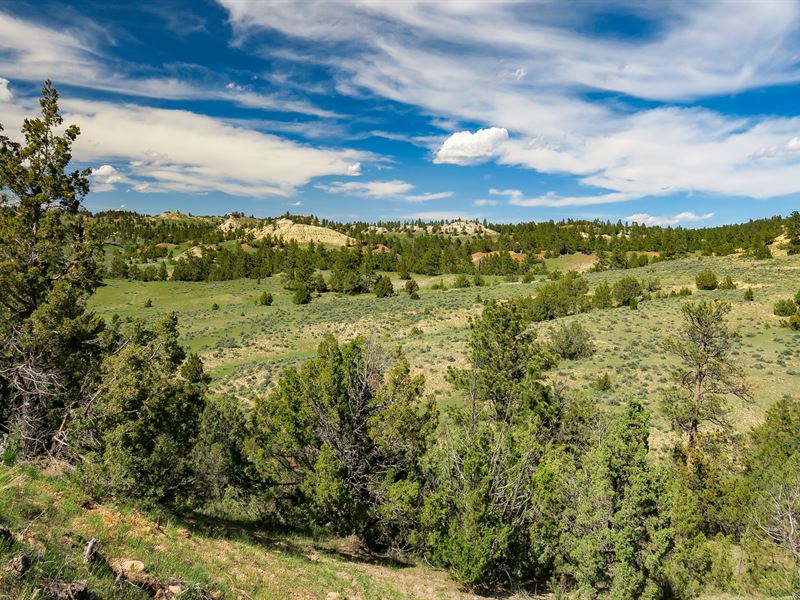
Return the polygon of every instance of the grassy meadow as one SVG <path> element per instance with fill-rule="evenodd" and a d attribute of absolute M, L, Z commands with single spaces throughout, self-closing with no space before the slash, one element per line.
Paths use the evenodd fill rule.
<path fill-rule="evenodd" d="M 245 279 L 221 282 L 146 282 L 111 280 L 92 297 L 91 308 L 104 316 L 118 315 L 154 318 L 172 310 L 178 314 L 183 341 L 189 350 L 200 354 L 214 379 L 214 391 L 232 394 L 247 402 L 266 392 L 283 368 L 309 358 L 324 335 L 333 334 L 345 340 L 359 335 L 376 336 L 390 346 L 401 345 L 415 370 L 426 375 L 427 389 L 442 404 L 461 401 L 443 377 L 448 366 L 465 366 L 469 318 L 480 313 L 482 300 L 533 294 L 543 279 L 529 283 L 509 282 L 500 277 L 487 277 L 484 287 L 452 288 L 455 276 L 418 277 L 421 299 L 414 301 L 401 291 L 404 282 L 391 273 L 398 295 L 380 300 L 373 295 L 345 296 L 327 292 L 308 305 L 294 305 L 279 275 L 259 281 Z M 655 428 L 666 433 L 668 424 L 658 417 L 659 390 L 668 385 L 672 359 L 660 348 L 659 339 L 680 325 L 679 307 L 688 299 L 711 298 L 730 300 L 733 308 L 728 320 L 741 337 L 736 355 L 746 369 L 753 390 L 753 403 L 734 403 L 732 419 L 737 428 L 746 428 L 759 420 L 765 408 L 781 396 L 800 392 L 800 334 L 779 326 L 781 319 L 771 313 L 776 300 L 793 296 L 800 286 L 800 256 L 782 256 L 762 261 L 732 256 L 684 258 L 630 270 L 584 273 L 592 288 L 604 280 L 612 283 L 625 275 L 659 280 L 664 292 L 688 287 L 694 291 L 692 297 L 655 297 L 639 305 L 638 311 L 625 308 L 598 310 L 535 325 L 541 337 L 559 323 L 578 320 L 593 333 L 598 351 L 591 358 L 561 362 L 550 377 L 564 382 L 571 390 L 598 395 L 611 406 L 634 394 L 647 400 L 656 414 Z M 698 291 L 693 283 L 697 272 L 711 268 L 720 279 L 730 276 L 738 286 L 735 290 Z M 566 269 L 591 263 L 589 257 L 577 255 L 547 261 L 549 270 Z M 593 382 L 605 372 L 611 377 L 612 388 L 605 392 L 594 391 Z M 273 306 L 258 306 L 254 300 L 263 291 L 271 292 L 275 300 Z M 753 288 L 755 301 L 744 301 L 744 288 Z M 449 289 L 432 289 L 441 282 Z M 153 307 L 143 307 L 149 298 Z"/>

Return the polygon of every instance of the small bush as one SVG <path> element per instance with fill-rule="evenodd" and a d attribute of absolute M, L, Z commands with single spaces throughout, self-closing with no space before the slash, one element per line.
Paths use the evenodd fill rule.
<path fill-rule="evenodd" d="M 599 391 L 607 391 L 611 389 L 612 385 L 610 375 L 606 372 L 599 376 L 594 382 L 594 388 Z"/>
<path fill-rule="evenodd" d="M 413 279 L 409 278 L 405 284 L 405 290 L 408 295 L 413 299 L 419 299 L 419 293 L 418 295 L 419 286 L 417 282 Z"/>
<path fill-rule="evenodd" d="M 787 299 L 782 299 L 776 302 L 773 308 L 773 313 L 777 316 L 785 317 L 789 317 L 793 315 L 797 312 L 797 306 L 793 300 Z"/>
<path fill-rule="evenodd" d="M 752 288 L 747 288 L 744 295 L 744 300 L 750 302 L 754 301 L 754 294 Z"/>
<path fill-rule="evenodd" d="M 566 359 L 570 359 L 585 358 L 592 355 L 595 351 L 595 345 L 591 334 L 581 324 L 576 322 L 569 325 L 563 325 L 551 333 L 550 340 L 550 348 L 556 354 Z"/>
<path fill-rule="evenodd" d="M 211 309 L 212 310 L 217 311 L 215 310 L 219 310 L 220 307 L 219 306 L 216 302 L 212 304 Z"/>
<path fill-rule="evenodd" d="M 470 287 L 470 282 L 466 275 L 462 274 L 458 275 L 453 284 L 453 288 L 466 288 Z"/>
<path fill-rule="evenodd" d="M 374 288 L 375 295 L 379 298 L 383 298 L 391 296 L 395 294 L 393 285 L 390 278 L 386 275 L 382 275 L 378 280 Z"/>
<path fill-rule="evenodd" d="M 310 303 L 312 298 L 310 289 L 304 283 L 300 283 L 296 288 L 294 292 L 292 300 L 294 304 L 302 305 Z"/>
<path fill-rule="evenodd" d="M 736 289 L 736 285 L 730 276 L 726 276 L 723 282 L 719 284 L 718 288 L 728 290 Z"/>
<path fill-rule="evenodd" d="M 267 306 L 271 305 L 273 302 L 273 297 L 271 293 L 265 291 L 257 298 L 256 302 L 258 305 Z"/>
<path fill-rule="evenodd" d="M 696 279 L 696 285 L 699 290 L 714 290 L 719 286 L 719 282 L 715 273 L 710 270 L 704 270 L 697 274 Z"/>
<path fill-rule="evenodd" d="M 473 285 L 476 287 L 481 287 L 485 285 L 485 281 L 482 275 L 478 273 L 476 273 L 473 278 Z"/>
<path fill-rule="evenodd" d="M 615 282 L 613 289 L 613 295 L 618 305 L 623 306 L 630 306 L 632 300 L 638 298 L 642 293 L 643 289 L 641 283 L 635 278 L 631 276 L 626 276 Z"/>
<path fill-rule="evenodd" d="M 149 297 L 144 303 L 144 305 L 143 305 L 145 308 L 149 308 L 153 306 L 152 300 Z"/>
<path fill-rule="evenodd" d="M 646 282 L 646 287 L 647 291 L 651 292 L 655 292 L 661 290 L 661 281 L 657 278 L 651 278 Z"/>

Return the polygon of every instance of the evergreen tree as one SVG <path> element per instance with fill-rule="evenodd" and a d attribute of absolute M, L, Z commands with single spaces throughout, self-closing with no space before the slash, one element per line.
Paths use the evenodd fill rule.
<path fill-rule="evenodd" d="M 0 134 L 0 340 L 0 388 L 7 389 L 14 419 L 12 425 L 18 437 L 20 454 L 27 459 L 62 450 L 57 436 L 75 406 L 83 403 L 82 388 L 85 374 L 92 371 L 97 360 L 99 347 L 95 342 L 103 327 L 102 320 L 85 311 L 85 301 L 99 283 L 102 274 L 98 259 L 102 249 L 91 223 L 81 211 L 81 200 L 89 192 L 89 170 L 66 171 L 72 158 L 72 146 L 79 134 L 78 126 L 72 125 L 62 129 L 57 92 L 48 80 L 43 87 L 40 101 L 41 117 L 25 119 L 20 140 Z"/>
<path fill-rule="evenodd" d="M 186 499 L 190 493 L 193 476 L 192 453 L 199 428 L 199 421 L 204 409 L 204 397 L 209 380 L 197 355 L 186 356 L 178 341 L 177 317 L 170 313 L 150 329 L 143 321 L 135 320 L 116 325 L 109 335 L 115 337 L 111 350 L 102 362 L 101 378 L 92 409 L 83 413 L 81 418 L 70 431 L 75 446 L 89 458 L 86 465 L 87 477 L 101 490 L 129 497 L 156 502 L 173 503 Z"/>
<path fill-rule="evenodd" d="M 592 298 L 592 308 L 601 309 L 611 308 L 613 305 L 612 293 L 611 288 L 608 283 L 603 282 L 595 288 Z"/>
<path fill-rule="evenodd" d="M 375 285 L 373 290 L 375 294 L 378 298 L 383 298 L 395 295 L 394 288 L 390 278 L 386 275 L 380 276 Z"/>
<path fill-rule="evenodd" d="M 685 322 L 680 334 L 665 341 L 665 348 L 680 359 L 681 365 L 673 371 L 673 379 L 676 385 L 665 397 L 664 407 L 676 430 L 686 435 L 690 452 L 696 447 L 701 426 L 707 422 L 722 428 L 727 427 L 727 396 L 733 395 L 743 399 L 751 397 L 742 369 L 733 361 L 731 355 L 736 334 L 726 327 L 724 320 L 731 308 L 728 302 L 703 301 L 698 303 L 688 302 L 680 308 Z"/>
<path fill-rule="evenodd" d="M 320 343 L 316 356 L 299 370 L 288 369 L 282 376 L 275 391 L 256 403 L 251 455 L 258 472 L 265 481 L 277 484 L 273 492 L 279 511 L 297 523 L 329 524 L 335 531 L 345 534 L 356 533 L 372 547 L 406 543 L 415 526 L 422 492 L 419 464 L 437 420 L 434 404 L 420 401 L 425 382 L 421 375 L 412 376 L 408 362 L 403 357 L 387 355 L 381 347 L 362 339 L 341 346 L 332 336 Z"/>
<path fill-rule="evenodd" d="M 419 299 L 419 286 L 417 282 L 413 279 L 408 279 L 404 287 L 407 294 L 413 299 Z"/>
<path fill-rule="evenodd" d="M 587 455 L 581 476 L 578 480 L 577 501 L 567 516 L 568 527 L 564 540 L 569 559 L 568 571 L 573 575 L 582 593 L 588 597 L 606 594 L 611 598 L 630 600 L 663 598 L 668 588 L 665 575 L 664 560 L 672 544 L 672 533 L 665 504 L 666 494 L 661 479 L 648 461 L 649 416 L 641 403 L 632 400 L 596 449 Z"/>

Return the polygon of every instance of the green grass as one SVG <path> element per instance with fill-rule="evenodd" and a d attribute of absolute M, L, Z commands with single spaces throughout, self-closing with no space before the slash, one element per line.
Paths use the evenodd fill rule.
<path fill-rule="evenodd" d="M 465 366 L 469 317 L 480 314 L 480 300 L 533 294 L 542 281 L 526 284 L 504 282 L 502 277 L 488 277 L 486 287 L 438 290 L 430 289 L 436 282 L 451 286 L 456 276 L 415 276 L 421 287 L 418 302 L 401 292 L 397 296 L 379 300 L 373 295 L 345 296 L 329 293 L 305 306 L 294 305 L 279 276 L 263 279 L 204 283 L 111 281 L 92 298 L 91 307 L 102 315 L 143 316 L 150 318 L 172 311 L 177 312 L 185 346 L 202 356 L 214 379 L 214 390 L 234 394 L 248 402 L 265 393 L 284 367 L 307 360 L 326 333 L 349 339 L 357 335 L 376 336 L 390 345 L 402 345 L 414 369 L 427 375 L 427 390 L 445 404 L 460 400 L 443 378 L 448 366 Z M 752 404 L 732 403 L 732 420 L 739 429 L 759 421 L 766 407 L 785 394 L 800 394 L 800 334 L 779 327 L 780 319 L 772 314 L 772 305 L 780 298 L 792 297 L 800 287 L 800 255 L 757 261 L 735 257 L 702 257 L 663 262 L 639 269 L 584 274 L 593 287 L 602 281 L 612 282 L 629 274 L 643 279 L 658 278 L 664 290 L 691 287 L 695 294 L 688 298 L 656 298 L 640 304 L 639 310 L 615 308 L 565 318 L 582 322 L 594 335 L 599 351 L 587 360 L 563 361 L 551 376 L 565 381 L 571 389 L 588 394 L 598 394 L 602 401 L 613 406 L 634 395 L 645 399 L 655 411 L 655 432 L 666 431 L 668 424 L 659 418 L 658 401 L 674 362 L 660 347 L 660 340 L 680 325 L 679 307 L 684 301 L 706 298 L 727 299 L 734 305 L 729 321 L 741 336 L 735 356 L 746 369 L 755 396 Z M 710 267 L 722 279 L 729 274 L 739 286 L 737 290 L 696 291 L 693 281 L 697 272 Z M 587 260 L 585 255 L 548 260 L 549 269 L 565 269 Z M 596 393 L 590 385 L 599 375 L 609 372 L 613 385 L 608 392 Z M 264 290 L 271 292 L 276 301 L 269 307 L 255 305 L 255 298 Z M 755 303 L 743 301 L 746 286 L 754 287 Z M 544 337 L 553 323 L 535 325 Z M 405 283 L 392 274 L 397 290 Z M 422 335 L 411 334 L 414 327 L 421 329 Z M 154 307 L 143 308 L 148 297 Z M 220 310 L 210 309 L 215 302 Z"/>
<path fill-rule="evenodd" d="M 184 582 L 183 589 L 198 587 L 212 590 L 219 599 L 242 599 L 325 598 L 332 593 L 351 598 L 467 598 L 441 573 L 403 557 L 366 555 L 352 539 L 316 538 L 287 534 L 273 534 L 246 524 L 152 515 L 125 505 L 95 504 L 65 473 L 43 472 L 34 467 L 25 468 L 0 466 L 0 522 L 8 526 L 16 537 L 11 546 L 0 547 L 0 562 L 4 563 L 21 551 L 33 558 L 33 567 L 19 579 L 0 572 L 0 598 L 31 600 L 43 597 L 39 588 L 44 580 L 55 579 L 65 581 L 86 580 L 91 590 L 103 598 L 144 600 L 148 595 L 130 586 L 116 589 L 112 571 L 102 567 L 86 567 L 82 561 L 83 544 L 95 536 L 105 557 L 142 560 L 151 576 Z"/>

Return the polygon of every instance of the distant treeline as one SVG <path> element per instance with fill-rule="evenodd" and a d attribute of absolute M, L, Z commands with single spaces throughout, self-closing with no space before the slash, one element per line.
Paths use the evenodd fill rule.
<path fill-rule="evenodd" d="M 742 250 L 758 259 L 771 257 L 770 243 L 785 232 L 790 253 L 800 250 L 800 212 L 785 218 L 779 216 L 733 225 L 696 229 L 634 225 L 597 221 L 572 221 L 490 225 L 499 235 L 456 236 L 422 231 L 399 233 L 393 231 L 377 233 L 360 224 L 351 225 L 304 217 L 291 216 L 293 221 L 329 227 L 355 237 L 359 245 L 339 251 L 312 244 L 305 248 L 278 238 L 254 239 L 252 233 L 244 228 L 221 231 L 219 218 L 193 217 L 170 219 L 147 217 L 129 212 L 114 211 L 96 214 L 95 219 L 102 238 L 122 248 L 110 273 L 112 277 L 155 279 L 165 274 L 154 267 L 129 267 L 173 257 L 172 245 L 187 244 L 200 249 L 177 259 L 172 279 L 193 281 L 233 279 L 243 277 L 262 278 L 291 269 L 294 262 L 307 263 L 319 271 L 332 269 L 340 252 L 356 253 L 359 263 L 369 263 L 368 269 L 432 275 L 449 274 L 521 275 L 541 270 L 542 259 L 573 253 L 594 254 L 599 258 L 594 270 L 631 268 L 696 252 L 723 256 Z M 398 222 L 383 227 L 403 228 Z M 478 260 L 472 260 L 476 252 L 484 255 Z"/>

